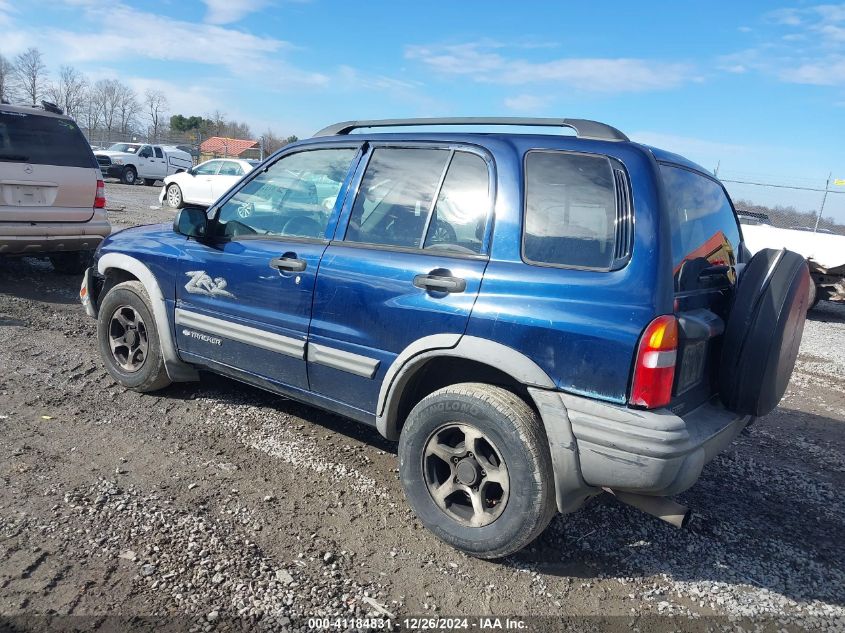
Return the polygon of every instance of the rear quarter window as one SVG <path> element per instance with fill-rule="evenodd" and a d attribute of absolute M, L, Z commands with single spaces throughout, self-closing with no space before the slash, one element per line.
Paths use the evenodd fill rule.
<path fill-rule="evenodd" d="M 525 222 L 523 240 L 523 256 L 526 261 L 534 264 L 607 270 L 611 268 L 615 260 L 617 204 L 614 170 L 608 157 L 539 150 L 526 153 L 525 162 Z"/>
<path fill-rule="evenodd" d="M 71 167 L 93 168 L 97 166 L 91 149 L 75 122 L 62 118 L 43 116 L 33 113 L 11 111 L 0 108 L 0 161 Z"/>
<path fill-rule="evenodd" d="M 738 224 L 730 201 L 719 183 L 708 177 L 678 166 L 661 164 L 660 169 L 666 195 L 672 238 L 672 253 L 675 277 L 679 275 L 686 262 L 694 261 L 704 266 L 735 265 L 741 239 Z"/>

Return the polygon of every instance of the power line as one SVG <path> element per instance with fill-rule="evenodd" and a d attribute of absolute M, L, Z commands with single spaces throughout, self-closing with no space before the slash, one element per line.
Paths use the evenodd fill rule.
<path fill-rule="evenodd" d="M 783 185 L 768 183 L 755 182 L 751 181 L 733 180 L 721 178 L 719 179 L 723 182 L 768 187 L 819 192 L 823 193 L 826 192 L 833 194 L 845 194 L 845 191 L 838 191 L 830 189 L 820 188 L 806 187 L 787 185 Z"/>

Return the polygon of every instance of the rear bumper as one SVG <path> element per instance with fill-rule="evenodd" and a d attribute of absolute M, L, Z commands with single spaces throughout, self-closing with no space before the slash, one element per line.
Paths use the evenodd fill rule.
<path fill-rule="evenodd" d="M 0 255 L 16 255 L 37 254 L 64 251 L 94 250 L 104 238 L 112 232 L 104 210 L 96 209 L 92 218 L 86 222 L 65 223 L 57 222 L 28 223 L 10 222 L 0 222 Z"/>
<path fill-rule="evenodd" d="M 557 392 L 544 392 L 538 404 L 549 436 L 558 490 L 558 507 L 563 512 L 575 510 L 588 497 L 604 488 L 655 496 L 670 496 L 686 490 L 697 481 L 705 464 L 726 448 L 751 420 L 751 416 L 741 416 L 725 410 L 715 399 L 680 417 L 667 410 L 642 411 Z M 562 434 L 572 436 L 569 442 L 552 440 L 561 432 L 556 429 L 549 431 L 550 424 L 569 426 Z M 531 390 L 537 402 L 537 390 Z"/>

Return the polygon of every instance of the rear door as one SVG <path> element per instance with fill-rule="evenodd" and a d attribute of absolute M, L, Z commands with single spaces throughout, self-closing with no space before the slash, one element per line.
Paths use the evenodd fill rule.
<path fill-rule="evenodd" d="M 36 110 L 32 112 L 20 112 L 13 108 L 5 109 L 0 104 L 0 222 L 86 222 L 92 217 L 99 170 L 91 149 L 76 124 L 70 119 L 45 115 Z"/>
<path fill-rule="evenodd" d="M 243 168 L 237 161 L 229 160 L 223 160 L 217 175 L 212 181 L 212 199 L 218 199 L 236 184 L 244 174 Z"/>
<path fill-rule="evenodd" d="M 472 148 L 435 146 L 397 147 L 376 145 L 367 156 L 368 164 L 354 187 L 358 196 L 348 200 L 337 234 L 324 254 L 317 280 L 308 349 L 308 371 L 311 390 L 369 413 L 375 412 L 378 390 L 387 369 L 400 352 L 413 341 L 431 334 L 464 334 L 487 262 L 487 230 L 492 204 L 492 159 Z"/>
<path fill-rule="evenodd" d="M 680 336 L 672 409 L 679 413 L 689 410 L 716 393 L 720 341 L 727 320 L 736 280 L 735 266 L 738 262 L 741 245 L 741 232 L 730 200 L 719 181 L 700 173 L 677 165 L 662 163 L 660 169 L 663 181 L 671 230 L 671 243 L 676 314 L 679 320 Z"/>
<path fill-rule="evenodd" d="M 153 146 L 153 156 L 149 164 L 150 165 L 149 178 L 154 178 L 161 181 L 167 175 L 167 159 L 164 152 L 160 146 Z"/>

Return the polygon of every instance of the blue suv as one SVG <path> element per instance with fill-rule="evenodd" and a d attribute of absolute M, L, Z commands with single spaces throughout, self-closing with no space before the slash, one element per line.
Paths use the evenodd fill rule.
<path fill-rule="evenodd" d="M 720 183 L 705 170 L 680 156 L 632 142 L 609 124 L 573 119 L 459 118 L 356 121 L 333 125 L 272 155 L 209 208 L 183 207 L 171 225 L 141 226 L 116 233 L 102 243 L 79 291 L 87 312 L 98 320 L 98 344 L 108 371 L 122 386 L 144 392 L 198 378 L 198 369 L 215 372 L 375 426 L 384 437 L 398 441 L 399 467 L 407 499 L 423 523 L 444 541 L 477 557 L 496 558 L 515 552 L 538 537 L 555 512 L 571 512 L 602 491 L 681 527 L 689 510 L 667 498 L 694 485 L 702 468 L 752 420 L 774 408 L 784 393 L 797 355 L 809 296 L 809 277 L 804 259 L 787 251 L 762 251 L 750 259 L 731 201 Z M 539 133 L 515 133 L 515 126 L 546 128 Z"/>

